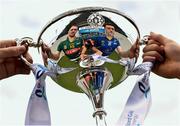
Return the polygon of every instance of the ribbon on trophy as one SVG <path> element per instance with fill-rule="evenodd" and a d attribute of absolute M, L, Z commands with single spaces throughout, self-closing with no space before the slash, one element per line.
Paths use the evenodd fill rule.
<path fill-rule="evenodd" d="M 124 109 L 116 125 L 119 126 L 138 126 L 143 125 L 143 123 L 149 111 L 151 104 L 152 100 L 151 97 L 149 80 L 150 72 L 153 65 L 153 63 L 151 62 L 145 62 L 139 65 L 130 72 L 127 74 L 132 75 L 140 75 L 127 101 Z"/>
<path fill-rule="evenodd" d="M 78 67 L 74 67 L 70 68 L 72 67 L 68 68 L 60 67 L 57 63 L 51 60 L 48 60 L 48 63 L 47 68 L 52 72 L 58 74 L 63 74 L 74 70 Z"/>
<path fill-rule="evenodd" d="M 29 99 L 29 101 L 26 113 L 25 125 L 51 125 L 51 120 L 50 113 L 48 105 L 48 103 L 46 95 L 46 85 L 45 80 L 46 76 L 53 76 L 55 75 L 51 72 L 45 67 L 41 65 L 37 64 L 33 64 L 32 66 L 32 70 L 36 80 L 36 83 L 34 88 Z"/>
<path fill-rule="evenodd" d="M 46 85 L 45 80 L 47 76 L 49 76 L 53 78 L 56 78 L 56 75 L 66 73 L 71 71 L 75 69 L 76 68 L 61 68 L 55 63 L 50 60 L 48 62 L 48 67 L 50 68 L 47 68 L 39 64 L 32 64 L 30 67 L 32 70 L 36 80 L 36 83 L 29 99 L 27 110 L 26 112 L 25 125 L 51 125 L 51 121 L 50 112 L 48 105 L 48 101 L 46 95 Z"/>

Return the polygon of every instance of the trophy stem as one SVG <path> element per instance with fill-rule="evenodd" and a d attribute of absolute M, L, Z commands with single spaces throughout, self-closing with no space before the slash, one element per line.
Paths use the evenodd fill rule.
<path fill-rule="evenodd" d="M 96 120 L 96 126 L 107 126 L 105 118 L 105 117 L 104 113 L 103 115 L 97 115 L 95 116 Z"/>
<path fill-rule="evenodd" d="M 104 104 L 103 102 L 104 98 L 103 100 L 104 94 L 100 93 L 99 100 L 98 100 L 94 98 L 93 99 L 92 103 L 94 104 L 94 108 L 95 112 L 93 113 L 93 117 L 96 118 L 96 126 L 107 126 L 106 122 L 105 117 L 107 114 L 104 110 L 103 108 Z"/>
<path fill-rule="evenodd" d="M 104 97 L 105 91 L 110 87 L 112 80 L 113 82 L 112 74 L 106 69 L 99 67 L 92 67 L 88 69 L 84 69 L 84 71 L 82 71 L 78 77 L 78 85 L 81 89 L 88 97 L 91 101 L 95 112 L 94 111 L 93 116 L 96 120 L 96 126 L 107 126 L 105 118 L 106 114 L 107 115 L 104 109 Z"/>

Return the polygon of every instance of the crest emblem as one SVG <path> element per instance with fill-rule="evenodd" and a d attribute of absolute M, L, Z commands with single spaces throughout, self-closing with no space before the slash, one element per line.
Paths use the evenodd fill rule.
<path fill-rule="evenodd" d="M 105 19 L 102 17 L 103 16 L 98 13 L 94 13 L 90 15 L 87 20 L 88 24 L 92 27 L 104 26 L 102 25 L 105 23 Z"/>

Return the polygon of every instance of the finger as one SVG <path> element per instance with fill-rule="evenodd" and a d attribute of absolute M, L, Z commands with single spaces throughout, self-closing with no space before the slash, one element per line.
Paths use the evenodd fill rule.
<path fill-rule="evenodd" d="M 44 45 L 44 43 L 41 47 L 41 51 L 44 52 L 45 52 Z"/>
<path fill-rule="evenodd" d="M 46 52 L 42 52 L 42 56 L 44 64 L 47 65 L 49 63 L 47 62 L 48 56 Z"/>
<path fill-rule="evenodd" d="M 152 45 L 148 45 L 143 48 L 143 52 L 145 53 L 151 51 L 156 51 L 162 54 L 163 54 L 164 50 L 163 46 L 159 46 L 156 44 L 150 44 Z"/>
<path fill-rule="evenodd" d="M 1 75 L 0 79 L 6 78 L 17 74 L 29 74 L 30 72 L 30 68 L 19 58 L 8 58 L 8 60 L 5 60 L 0 66 L 1 69 L 0 74 Z"/>
<path fill-rule="evenodd" d="M 30 73 L 30 69 L 29 66 L 28 66 L 21 60 L 16 60 L 15 63 L 16 61 L 15 65 L 16 63 L 15 68 L 14 74 L 13 72 L 11 75 L 18 74 L 29 74 Z"/>
<path fill-rule="evenodd" d="M 13 47 L 4 48 L 0 48 L 0 58 L 1 58 L 16 57 L 26 52 L 26 47 L 24 46 L 11 46 Z"/>
<path fill-rule="evenodd" d="M 162 44 L 152 39 L 150 39 L 147 44 L 148 45 L 155 44 L 161 46 L 159 45 L 163 45 Z"/>
<path fill-rule="evenodd" d="M 12 46 L 16 46 L 17 44 L 15 40 L 0 40 L 0 48 L 4 48 Z"/>
<path fill-rule="evenodd" d="M 47 45 L 43 43 L 42 47 L 41 45 L 42 49 L 41 47 L 42 52 L 45 52 L 46 51 L 48 46 Z"/>
<path fill-rule="evenodd" d="M 131 52 L 139 52 L 139 46 L 138 42 L 137 42 L 133 44 L 130 49 Z"/>
<path fill-rule="evenodd" d="M 143 58 L 143 62 L 155 62 L 156 60 L 156 58 L 151 56 L 144 56 Z"/>
<path fill-rule="evenodd" d="M 48 47 L 44 42 L 42 46 L 41 45 L 42 49 L 41 47 L 42 52 L 45 52 L 48 48 Z"/>
<path fill-rule="evenodd" d="M 33 60 L 30 54 L 28 52 L 23 55 L 24 57 L 29 63 L 33 63 Z"/>
<path fill-rule="evenodd" d="M 43 52 L 41 53 L 43 58 L 46 59 L 48 58 L 48 56 L 46 52 Z"/>
<path fill-rule="evenodd" d="M 42 52 L 50 52 L 51 50 L 49 46 L 45 44 L 44 43 L 41 49 L 42 49 Z"/>
<path fill-rule="evenodd" d="M 153 57 L 155 57 L 156 60 L 161 62 L 165 60 L 164 59 L 162 55 L 156 51 L 151 51 L 144 53 L 142 57 L 143 57 L 144 60 L 144 57 L 148 56 Z"/>
<path fill-rule="evenodd" d="M 134 51 L 131 52 L 134 53 L 135 58 L 138 58 L 139 56 L 139 48 L 136 47 L 134 50 Z"/>
<path fill-rule="evenodd" d="M 139 50 L 136 50 L 136 51 L 135 55 L 137 59 L 139 56 Z"/>
<path fill-rule="evenodd" d="M 154 33 L 155 32 L 150 32 L 150 39 L 152 39 L 158 42 L 163 45 L 167 44 L 166 43 L 166 41 L 165 41 L 167 38 L 160 34 Z"/>

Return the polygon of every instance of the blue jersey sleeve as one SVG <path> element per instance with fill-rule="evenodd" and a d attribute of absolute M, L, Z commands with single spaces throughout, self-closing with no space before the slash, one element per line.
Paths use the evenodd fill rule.
<path fill-rule="evenodd" d="M 121 46 L 119 40 L 115 38 L 113 39 L 116 41 L 113 41 L 117 44 L 117 48 L 119 46 Z"/>

